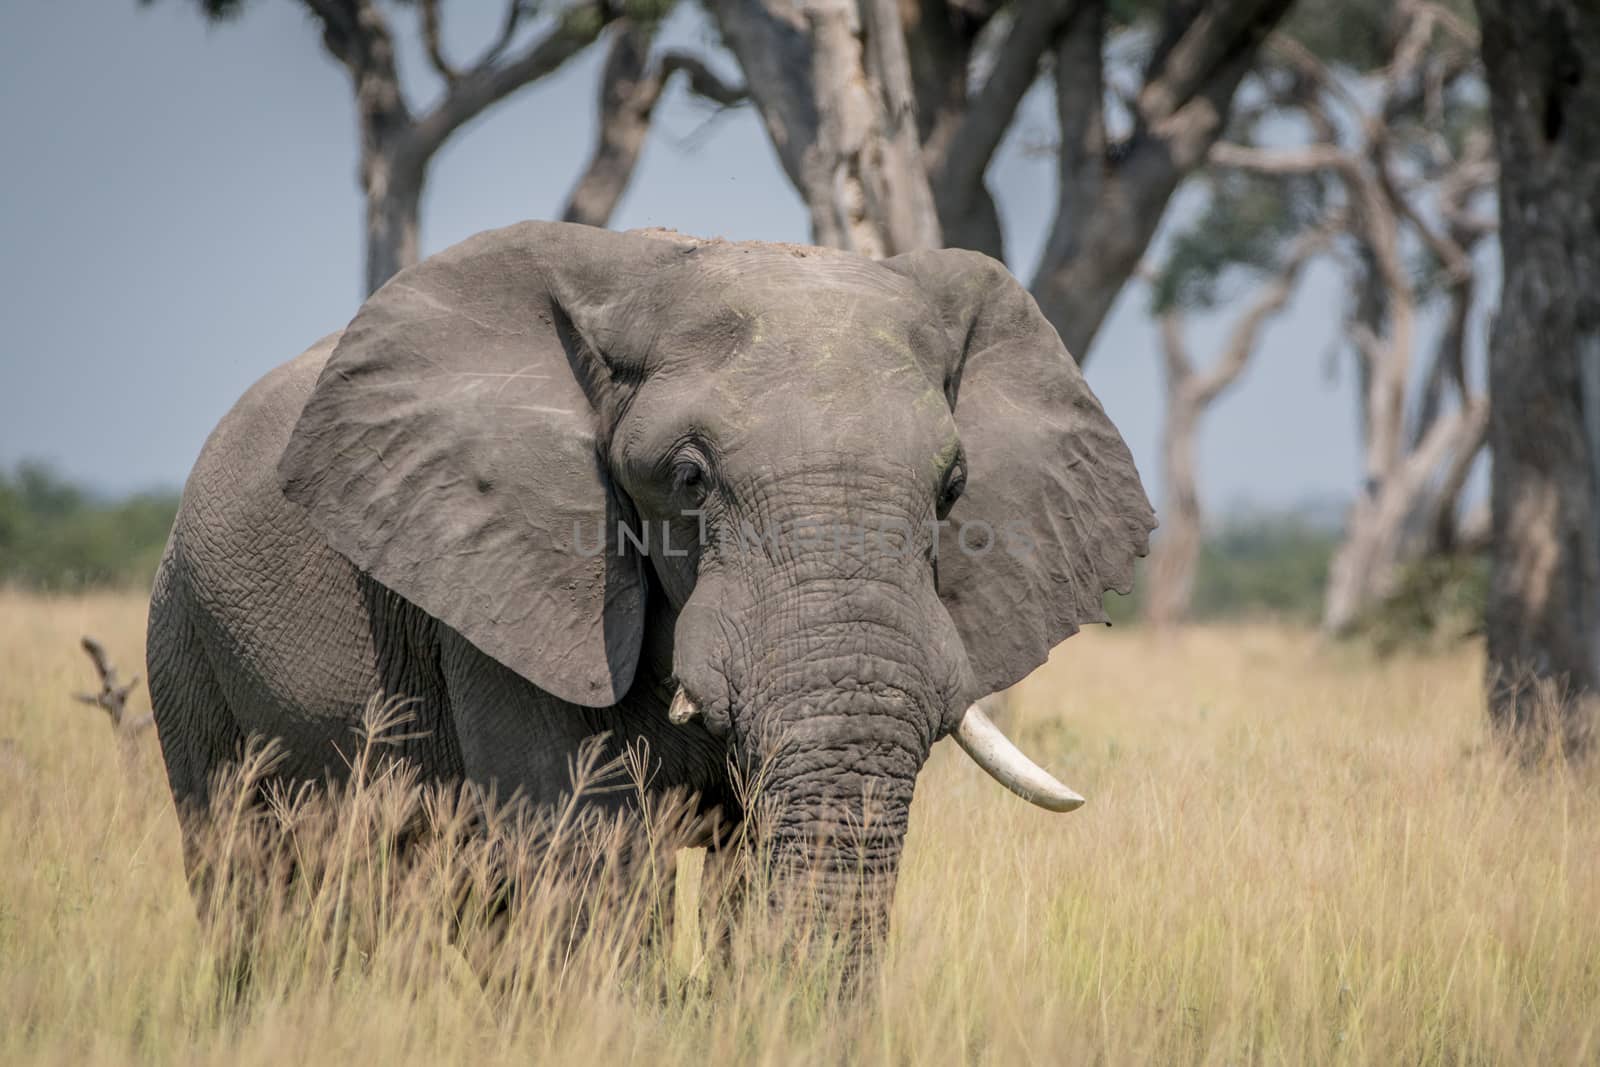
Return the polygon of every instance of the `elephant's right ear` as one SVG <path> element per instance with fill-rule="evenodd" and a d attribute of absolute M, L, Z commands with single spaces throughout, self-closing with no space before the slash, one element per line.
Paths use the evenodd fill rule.
<path fill-rule="evenodd" d="M 611 408 L 631 371 L 616 328 L 654 270 L 675 253 L 667 243 L 568 224 L 526 223 L 479 235 L 399 274 L 369 299 L 344 332 L 301 415 L 279 467 L 286 496 L 302 505 L 331 546 L 372 577 L 450 626 L 487 654 L 560 699 L 592 707 L 615 703 L 632 683 L 643 631 L 645 580 L 640 557 L 621 553 L 616 528 L 629 506 L 612 486 L 597 445 L 602 410 Z"/>
<path fill-rule="evenodd" d="M 1086 383 L 1077 364 L 1029 294 L 1000 262 L 976 252 L 947 249 L 910 252 L 884 262 L 918 283 L 943 318 L 954 343 L 945 383 L 970 469 L 966 489 L 948 516 L 956 529 L 975 522 L 1006 533 L 1006 548 L 985 553 L 945 552 L 938 561 L 939 592 L 964 642 L 974 675 L 985 694 L 1015 683 L 1047 659 L 1050 649 L 1086 623 L 1107 621 L 1102 603 L 1106 590 L 1130 591 L 1136 558 L 1146 554 L 1155 519 L 1127 446 Z"/>

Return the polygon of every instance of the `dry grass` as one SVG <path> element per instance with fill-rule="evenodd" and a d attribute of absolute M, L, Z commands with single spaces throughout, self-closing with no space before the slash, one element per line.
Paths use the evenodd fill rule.
<path fill-rule="evenodd" d="M 827 995 L 828 975 L 736 947 L 710 965 L 706 984 L 684 987 L 665 952 L 610 936 L 558 961 L 518 943 L 520 979 L 484 991 L 443 936 L 445 907 L 424 898 L 432 876 L 416 875 L 398 899 L 366 891 L 358 878 L 332 879 L 300 902 L 340 921 L 276 925 L 245 1006 L 218 997 L 216 947 L 201 935 L 183 882 L 177 836 L 153 735 L 121 754 L 103 718 L 67 697 L 91 682 L 77 636 L 94 632 L 128 672 L 140 657 L 144 604 L 133 596 L 43 600 L 0 592 L 0 1063 L 413 1063 L 790 1062 L 1582 1063 L 1600 1060 L 1600 786 L 1592 772 L 1509 768 L 1488 745 L 1479 704 L 1480 657 L 1473 652 L 1382 662 L 1264 626 L 1201 630 L 1170 646 L 1136 631 L 1084 633 L 1016 693 L 1013 732 L 1091 799 L 1080 814 L 1054 817 L 1013 800 L 943 745 L 920 784 L 889 948 L 871 995 L 840 1002 Z M 640 927 L 649 929 L 653 889 L 631 898 Z"/>

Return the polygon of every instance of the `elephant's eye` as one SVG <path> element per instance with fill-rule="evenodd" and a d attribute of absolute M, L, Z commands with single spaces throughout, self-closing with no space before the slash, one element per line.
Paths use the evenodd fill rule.
<path fill-rule="evenodd" d="M 685 454 L 678 457 L 672 468 L 673 494 L 693 507 L 703 499 L 709 483 L 709 475 L 704 464 L 697 456 Z"/>
<path fill-rule="evenodd" d="M 964 457 L 959 456 L 946 472 L 940 493 L 936 511 L 939 519 L 946 519 L 954 505 L 959 499 L 966 485 L 966 468 Z"/>

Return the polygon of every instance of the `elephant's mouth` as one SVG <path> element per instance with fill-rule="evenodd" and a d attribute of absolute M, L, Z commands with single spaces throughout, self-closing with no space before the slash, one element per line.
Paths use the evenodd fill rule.
<path fill-rule="evenodd" d="M 1070 812 L 1082 806 L 1086 799 L 1061 782 L 1025 755 L 993 722 L 977 702 L 968 707 L 951 735 L 974 762 L 997 781 L 1015 794 L 1044 809 L 1057 812 Z M 670 704 L 668 714 L 670 722 L 683 726 L 701 716 L 700 708 L 683 688 L 679 686 Z"/>

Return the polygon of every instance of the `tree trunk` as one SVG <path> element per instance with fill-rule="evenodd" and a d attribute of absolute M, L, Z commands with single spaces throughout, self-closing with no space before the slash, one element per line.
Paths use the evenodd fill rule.
<path fill-rule="evenodd" d="M 1166 498 L 1160 515 L 1162 528 L 1151 555 L 1149 592 L 1145 612 L 1147 622 L 1164 630 L 1184 621 L 1189 613 L 1203 533 L 1194 458 L 1200 409 L 1188 388 L 1170 386 L 1162 444 L 1162 467 Z"/>
<path fill-rule="evenodd" d="M 594 226 L 606 226 L 627 188 L 650 129 L 651 114 L 661 91 L 652 83 L 649 61 L 655 26 L 648 24 L 623 23 L 617 28 L 601 74 L 599 125 L 595 148 L 589 163 L 569 197 L 562 220 Z"/>
<path fill-rule="evenodd" d="M 1436 476 L 1441 469 L 1454 470 L 1480 449 L 1488 410 L 1480 397 L 1436 420 L 1416 449 L 1389 468 L 1381 481 L 1369 483 L 1351 508 L 1348 529 L 1331 562 L 1325 597 L 1322 625 L 1326 633 L 1347 633 L 1362 613 L 1394 592 L 1404 566 L 1414 561 L 1430 544 L 1425 536 L 1413 536 L 1418 525 L 1432 523 L 1444 494 L 1454 495 L 1453 476 L 1447 476 L 1441 485 Z"/>
<path fill-rule="evenodd" d="M 1162 513 L 1162 533 L 1155 546 L 1150 570 L 1151 584 L 1145 613 L 1147 621 L 1161 629 L 1182 621 L 1188 616 L 1204 530 L 1196 473 L 1197 436 L 1200 419 L 1213 403 L 1239 379 L 1259 345 L 1266 324 L 1285 309 L 1305 265 L 1319 253 L 1334 232 L 1326 220 L 1298 237 L 1274 277 L 1264 284 L 1231 329 L 1219 357 L 1202 373 L 1189 353 L 1180 310 L 1170 306 L 1160 317 L 1166 408 L 1162 444 L 1162 468 L 1166 498 Z"/>
<path fill-rule="evenodd" d="M 1056 44 L 1057 108 L 1061 132 L 1057 210 L 1031 292 L 1080 365 L 1088 359 L 1094 339 L 1126 281 L 1138 267 L 1172 197 L 1186 176 L 1205 163 L 1208 151 L 1225 129 L 1237 88 L 1254 63 L 1261 46 L 1290 6 L 1289 0 L 1219 0 L 1167 4 L 1136 99 L 1132 100 L 1133 128 L 1121 141 L 1109 143 L 1104 124 L 1104 35 L 1109 6 L 1107 0 L 1082 0 L 1074 9 Z"/>
<path fill-rule="evenodd" d="M 727 44 L 735 54 L 784 168 L 809 210 L 813 242 L 876 257 L 940 245 L 941 237 L 930 184 L 921 159 L 910 70 L 897 5 L 887 0 L 825 0 L 720 0 L 715 10 Z"/>
<path fill-rule="evenodd" d="M 419 205 L 430 159 L 456 130 L 494 104 L 553 71 L 590 44 L 617 15 L 611 5 L 598 0 L 582 0 L 567 8 L 554 27 L 516 52 L 509 49 L 530 6 L 518 0 L 508 1 L 499 35 L 471 66 L 459 69 L 444 57 L 437 3 L 420 6 L 425 52 L 447 89 L 430 110 L 415 116 L 405 101 L 389 19 L 377 0 L 305 0 L 306 6 L 322 25 L 324 46 L 349 72 L 355 97 L 360 144 L 360 181 L 365 200 L 366 256 L 363 287 L 369 295 L 396 273 L 419 260 Z"/>
<path fill-rule="evenodd" d="M 969 77 L 980 36 L 1000 5 L 959 0 L 924 0 L 902 4 L 925 164 L 930 175 L 945 245 L 973 249 L 1003 260 L 1004 249 L 998 209 L 984 179 L 986 171 L 1015 116 L 1018 105 L 1037 78 L 1041 60 L 1049 50 L 1078 0 L 1043 0 L 1013 5 L 1008 29 L 989 55 L 989 75 L 980 87 L 971 85 Z"/>
<path fill-rule="evenodd" d="M 1489 714 L 1508 737 L 1539 742 L 1542 728 L 1555 725 L 1569 750 L 1591 738 L 1600 680 L 1600 10 L 1589 0 L 1477 0 L 1497 150 L 1501 161 L 1499 184 L 1504 281 L 1501 308 L 1490 346 L 1493 552 L 1487 617 Z"/>
<path fill-rule="evenodd" d="M 419 229 L 420 205 L 423 182 L 420 170 L 398 166 L 385 155 L 364 167 L 366 238 L 365 275 L 366 294 L 370 295 L 401 269 L 416 263 L 420 257 Z"/>

